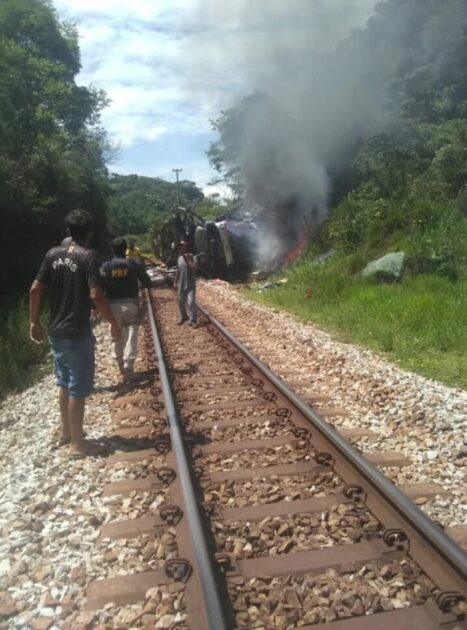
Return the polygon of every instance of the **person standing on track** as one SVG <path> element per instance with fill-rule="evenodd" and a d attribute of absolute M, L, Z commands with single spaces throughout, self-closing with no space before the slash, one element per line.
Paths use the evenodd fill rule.
<path fill-rule="evenodd" d="M 126 250 L 126 257 L 133 260 L 138 263 L 142 263 L 143 261 L 142 260 L 141 251 L 139 247 L 137 247 L 135 239 L 129 239 L 128 243 L 128 247 Z"/>
<path fill-rule="evenodd" d="M 127 242 L 122 238 L 117 238 L 112 242 L 113 258 L 102 265 L 101 270 L 101 277 L 103 281 L 105 294 L 109 301 L 113 314 L 122 327 L 123 333 L 122 337 L 114 341 L 114 356 L 117 362 L 120 372 L 125 379 L 130 379 L 134 372 L 134 363 L 137 356 L 137 341 L 140 318 L 138 299 L 139 284 L 149 289 L 151 281 L 143 266 L 133 259 L 126 258 Z"/>
<path fill-rule="evenodd" d="M 177 290 L 178 301 L 181 318 L 178 324 L 181 325 L 189 319 L 191 325 L 196 326 L 197 321 L 196 298 L 196 282 L 195 273 L 197 266 L 193 259 L 192 255 L 189 251 L 189 247 L 187 241 L 181 241 L 179 247 L 179 256 L 177 260 L 177 270 L 174 285 Z M 189 318 L 186 311 L 186 305 L 188 305 L 190 312 Z"/>
<path fill-rule="evenodd" d="M 83 435 L 83 419 L 86 399 L 92 391 L 95 365 L 94 360 L 95 339 L 92 333 L 90 321 L 91 300 L 104 318 L 110 323 L 112 334 L 116 339 L 121 335 L 121 331 L 100 286 L 99 271 L 96 252 L 89 248 L 92 232 L 92 217 L 86 210 L 76 209 L 67 214 L 64 221 L 71 239 L 65 246 L 55 247 L 48 251 L 30 290 L 30 339 L 39 344 L 46 339 L 46 333 L 39 320 L 40 309 L 45 288 L 50 290 L 50 319 L 48 329 L 49 341 L 54 359 L 56 380 L 59 389 L 59 400 L 61 420 L 61 435 L 59 445 L 71 444 L 72 455 L 81 456 L 95 453 Z"/>

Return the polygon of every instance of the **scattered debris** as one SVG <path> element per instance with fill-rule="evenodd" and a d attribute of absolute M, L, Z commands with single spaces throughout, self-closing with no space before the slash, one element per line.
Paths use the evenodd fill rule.
<path fill-rule="evenodd" d="M 285 285 L 288 281 L 287 277 L 277 281 L 273 281 L 267 282 L 263 284 L 256 288 L 255 287 L 255 291 L 260 293 L 270 289 L 279 287 Z"/>
<path fill-rule="evenodd" d="M 147 266 L 146 270 L 151 280 L 152 286 L 157 287 L 171 286 L 173 282 L 173 276 L 172 272 L 165 267 L 153 266 Z"/>

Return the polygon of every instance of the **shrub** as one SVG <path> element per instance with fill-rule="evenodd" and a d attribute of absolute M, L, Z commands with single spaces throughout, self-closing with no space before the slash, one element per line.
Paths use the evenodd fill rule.
<path fill-rule="evenodd" d="M 349 254 L 345 260 L 345 266 L 346 270 L 349 275 L 354 275 L 360 272 L 365 266 L 367 262 L 367 257 L 360 251 Z"/>
<path fill-rule="evenodd" d="M 2 313 L 0 319 L 0 398 L 4 397 L 9 390 L 20 388 L 29 383 L 34 375 L 31 368 L 39 363 L 46 355 L 48 348 L 46 344 L 39 346 L 29 340 L 29 314 L 26 300 L 22 301 Z"/>
<path fill-rule="evenodd" d="M 416 253 L 408 257 L 406 265 L 408 271 L 413 275 L 426 274 L 435 274 L 443 276 L 453 281 L 457 280 L 459 276 L 459 272 L 456 257 L 450 252 L 445 249 L 432 247 L 427 243 L 427 249 Z"/>

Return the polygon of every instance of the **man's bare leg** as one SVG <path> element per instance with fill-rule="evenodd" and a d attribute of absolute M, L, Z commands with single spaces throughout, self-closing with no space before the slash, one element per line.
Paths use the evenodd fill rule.
<path fill-rule="evenodd" d="M 86 449 L 86 445 L 83 433 L 83 422 L 85 403 L 85 398 L 74 398 L 70 397 L 68 407 L 68 416 L 71 432 L 71 443 L 72 451 L 83 453 Z"/>
<path fill-rule="evenodd" d="M 61 423 L 61 434 L 60 443 L 65 444 L 71 440 L 71 431 L 68 412 L 69 412 L 69 393 L 67 388 L 60 387 L 59 396 L 59 400 Z"/>

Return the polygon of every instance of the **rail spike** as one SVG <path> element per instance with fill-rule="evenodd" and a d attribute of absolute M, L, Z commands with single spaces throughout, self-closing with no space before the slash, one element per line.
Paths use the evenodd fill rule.
<path fill-rule="evenodd" d="M 170 436 L 166 434 L 157 437 L 154 442 L 154 448 L 157 453 L 161 455 L 165 455 L 169 453 L 171 449 L 171 443 Z"/>
<path fill-rule="evenodd" d="M 186 583 L 190 577 L 193 570 L 191 564 L 185 559 L 179 558 L 175 558 L 166 561 L 164 567 L 165 572 L 167 576 L 175 581 L 180 581 Z"/>
<path fill-rule="evenodd" d="M 177 476 L 175 470 L 172 468 L 164 466 L 159 468 L 156 473 L 157 478 L 165 485 L 169 485 L 173 483 Z"/>
<path fill-rule="evenodd" d="M 194 465 L 192 468 L 193 471 L 195 475 L 198 479 L 201 479 L 203 477 L 204 473 L 205 472 L 203 467 L 200 465 Z"/>
<path fill-rule="evenodd" d="M 152 424 L 153 428 L 157 431 L 162 431 L 167 428 L 167 422 L 165 418 L 153 418 L 152 420 Z"/>
<path fill-rule="evenodd" d="M 394 547 L 400 551 L 404 550 L 408 551 L 408 546 L 409 540 L 406 533 L 403 530 L 395 528 L 390 528 L 385 530 L 382 537 L 384 542 L 390 547 Z"/>
<path fill-rule="evenodd" d="M 362 504 L 366 502 L 367 496 L 366 492 L 364 491 L 362 487 L 356 484 L 347 484 L 343 489 L 343 493 L 345 497 L 349 499 L 358 504 Z"/>
<path fill-rule="evenodd" d="M 307 429 L 304 427 L 296 427 L 292 429 L 292 431 L 293 435 L 297 438 L 301 440 L 309 440 L 311 437 L 311 432 Z"/>
<path fill-rule="evenodd" d="M 217 552 L 219 553 L 215 553 L 215 557 L 216 561 L 219 566 L 219 567 L 223 572 L 227 572 L 232 569 L 232 560 L 231 556 L 227 553 L 223 552 Z"/>
<path fill-rule="evenodd" d="M 436 601 L 437 605 L 442 612 L 447 614 L 453 612 L 454 608 L 460 604 L 466 601 L 466 599 L 461 593 L 453 591 L 445 591 L 438 594 Z M 463 621 L 466 615 L 462 614 L 458 617 L 458 621 Z"/>
<path fill-rule="evenodd" d="M 315 461 L 319 464 L 327 467 L 331 467 L 334 465 L 335 461 L 333 457 L 330 453 L 324 452 L 318 452 L 315 456 Z"/>
<path fill-rule="evenodd" d="M 161 402 L 160 402 L 155 401 L 151 402 L 151 408 L 154 412 L 159 413 L 164 409 L 164 404 Z"/>
<path fill-rule="evenodd" d="M 174 526 L 178 524 L 181 520 L 183 516 L 183 512 L 179 506 L 168 504 L 162 505 L 159 511 L 159 514 L 164 523 L 170 526 Z"/>

